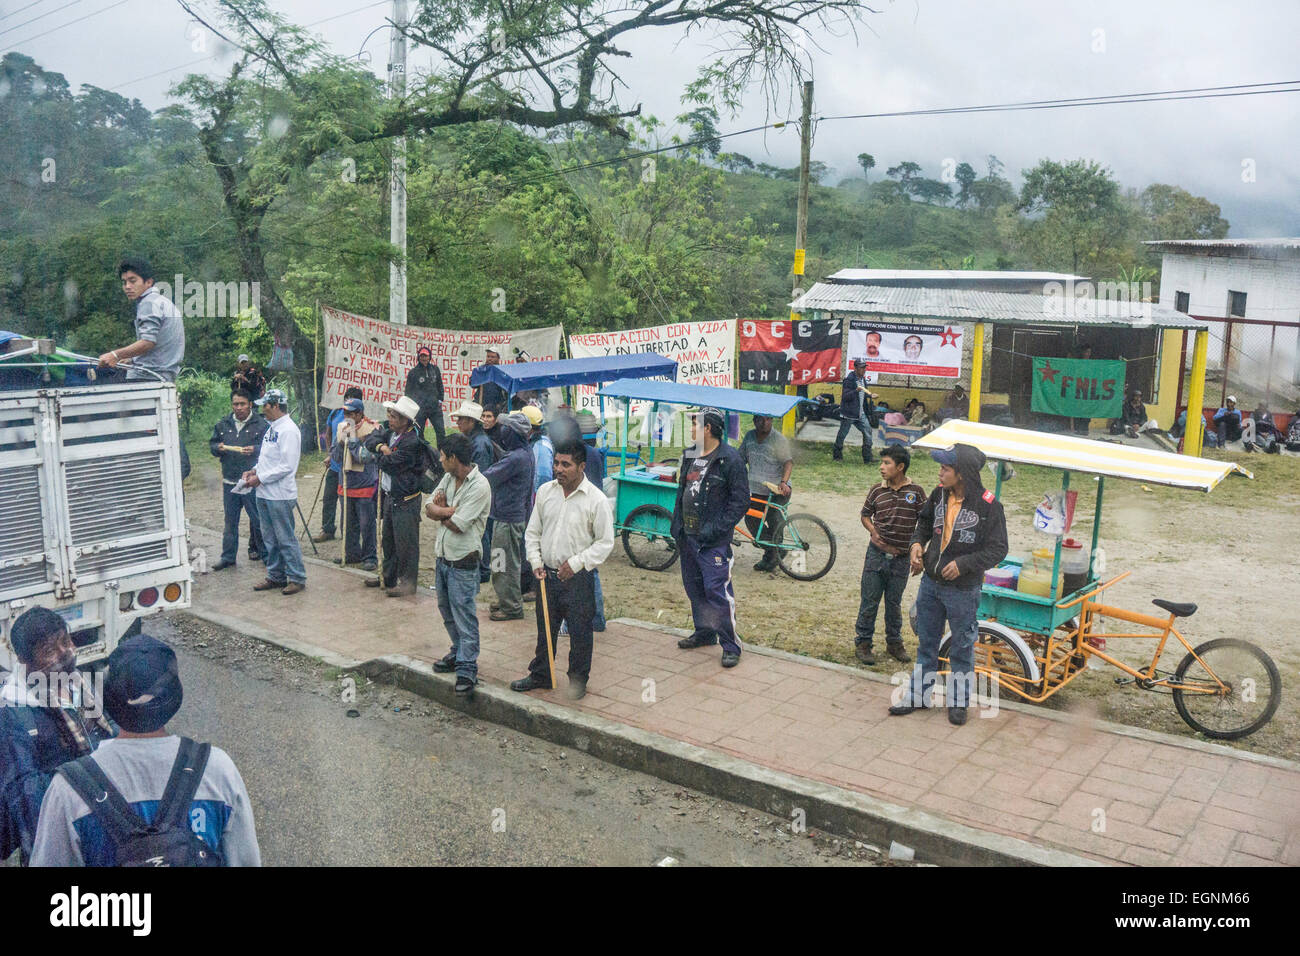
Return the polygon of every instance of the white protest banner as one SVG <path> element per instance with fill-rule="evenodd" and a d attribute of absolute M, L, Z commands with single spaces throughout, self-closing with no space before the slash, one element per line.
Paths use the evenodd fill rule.
<path fill-rule="evenodd" d="M 563 331 L 562 326 L 513 331 L 443 330 L 395 324 L 321 306 L 325 350 L 325 375 L 321 403 L 326 408 L 341 407 L 345 390 L 354 386 L 362 389 L 368 417 L 382 420 L 381 402 L 394 400 L 404 394 L 406 375 L 415 364 L 418 347 L 429 346 L 433 362 L 441 369 L 444 386 L 443 414 L 454 412 L 464 401 L 472 398 L 469 380 L 472 370 L 485 362 L 487 346 L 498 347 L 502 362 L 557 359 Z"/>
<path fill-rule="evenodd" d="M 677 382 L 734 388 L 734 362 L 736 354 L 736 321 L 732 319 L 678 323 L 646 328 L 569 335 L 569 352 L 571 357 L 580 358 L 655 352 L 674 359 L 679 363 Z M 597 411 L 596 387 L 580 386 L 575 388 L 574 411 Z"/>
<path fill-rule="evenodd" d="M 960 377 L 962 354 L 961 339 L 964 333 L 960 327 L 886 323 L 859 319 L 850 319 L 847 360 L 865 359 L 867 372 L 920 376 L 952 378 Z"/>

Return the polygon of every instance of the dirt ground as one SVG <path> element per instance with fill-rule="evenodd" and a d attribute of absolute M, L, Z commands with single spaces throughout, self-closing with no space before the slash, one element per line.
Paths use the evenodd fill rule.
<path fill-rule="evenodd" d="M 1269 726 L 1233 746 L 1290 759 L 1300 759 L 1300 713 L 1294 690 L 1300 675 L 1300 642 L 1291 595 L 1300 595 L 1300 567 L 1295 560 L 1300 534 L 1300 460 L 1288 457 L 1227 454 L 1255 472 L 1255 481 L 1231 476 L 1209 495 L 1115 480 L 1105 485 L 1101 540 L 1108 562 L 1106 578 L 1130 570 L 1130 576 L 1106 592 L 1107 604 L 1159 614 L 1149 603 L 1154 598 L 1197 603 L 1198 611 L 1179 628 L 1193 646 L 1218 637 L 1238 637 L 1258 644 L 1274 659 L 1282 675 L 1282 703 Z M 867 538 L 858 518 L 862 500 L 879 473 L 846 449 L 845 462 L 832 463 L 826 445 L 802 442 L 797 452 L 791 512 L 808 511 L 827 521 L 837 535 L 838 557 L 830 573 L 814 583 L 751 570 L 760 555 L 750 544 L 737 549 L 734 578 L 742 640 L 854 666 L 853 635 L 859 600 L 859 582 Z M 1114 685 L 1120 672 L 1097 661 L 1101 669 L 1090 670 L 1042 706 L 1176 734 L 1194 733 L 1179 717 L 1169 696 Z M 677 565 L 656 574 L 632 566 L 620 542 L 601 572 L 608 618 L 627 617 L 690 628 L 691 620 Z M 1049 543 L 1031 527 L 1032 510 L 1045 491 L 1059 489 L 1059 472 L 1018 467 L 1018 477 L 1003 488 L 1012 553 Z M 186 484 L 187 511 L 192 522 L 213 529 L 221 528 L 221 500 L 216 463 L 201 444 L 191 447 L 195 470 Z M 1072 486 L 1080 491 L 1073 534 L 1090 534 L 1096 482 L 1076 475 Z M 317 457 L 304 459 L 299 478 L 303 512 L 309 512 L 324 468 Z M 1156 643 L 1131 641 L 1107 651 L 1132 664 L 1147 664 Z M 912 464 L 911 477 L 928 490 L 937 483 L 937 467 L 925 457 Z M 432 523 L 422 531 L 422 584 L 432 585 Z M 1160 669 L 1173 671 L 1186 652 L 1180 645 L 1167 648 Z M 872 670 L 889 675 L 903 666 L 882 655 Z M 318 545 L 321 558 L 338 557 L 339 540 Z M 904 622 L 904 642 L 914 653 L 915 636 Z M 915 597 L 917 578 L 910 579 L 903 607 Z M 877 623 L 877 648 L 883 647 L 883 612 Z M 491 585 L 484 585 L 480 601 L 493 600 Z M 310 522 L 318 533 L 320 504 Z"/>

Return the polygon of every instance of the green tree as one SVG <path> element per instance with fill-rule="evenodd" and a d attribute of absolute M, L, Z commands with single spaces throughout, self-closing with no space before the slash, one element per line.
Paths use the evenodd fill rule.
<path fill-rule="evenodd" d="M 612 95 L 618 79 L 607 61 L 628 54 L 622 45 L 653 30 L 711 30 L 725 37 L 728 54 L 707 63 L 687 91 L 697 99 L 710 90 L 727 109 L 738 109 L 742 93 L 758 81 L 771 98 L 805 73 L 798 40 L 842 23 L 855 24 L 871 11 L 859 0 L 686 0 L 673 4 L 655 2 L 636 7 L 610 2 L 571 4 L 550 0 L 503 6 L 474 0 L 422 5 L 405 32 L 411 42 L 435 54 L 435 66 L 398 101 L 383 98 L 374 77 L 358 65 L 328 54 L 311 36 L 273 12 L 266 0 L 213 0 L 216 18 L 189 0 L 177 0 L 185 11 L 242 53 L 223 81 L 192 75 L 178 87 L 213 171 L 219 178 L 246 280 L 260 282 L 262 314 L 279 338 L 296 337 L 297 321 L 281 298 L 270 270 L 263 236 L 268 212 L 317 161 L 397 136 L 475 123 L 502 122 L 544 131 L 580 124 L 626 138 L 625 122 L 640 113 L 640 107 L 623 108 Z"/>
<path fill-rule="evenodd" d="M 962 162 L 955 167 L 954 175 L 959 187 L 956 199 L 956 205 L 960 208 L 966 208 L 974 198 L 972 191 L 972 187 L 976 181 L 977 176 L 972 166 L 966 162 Z"/>
<path fill-rule="evenodd" d="M 912 191 L 912 184 L 917 177 L 921 170 L 920 164 L 910 161 L 904 161 L 895 166 L 891 167 L 886 171 L 886 175 L 891 178 L 896 179 L 903 193 L 909 195 Z"/>
<path fill-rule="evenodd" d="M 910 190 L 917 198 L 926 203 L 944 205 L 952 199 L 952 190 L 949 184 L 936 180 L 922 177 L 913 179 L 909 183 Z"/>
<path fill-rule="evenodd" d="M 1220 216 L 1220 207 L 1203 197 L 1195 196 L 1180 187 L 1164 184 L 1152 184 L 1144 189 L 1137 198 L 1144 221 L 1145 239 L 1217 239 L 1226 237 L 1229 230 L 1229 222 Z"/>
<path fill-rule="evenodd" d="M 1077 275 L 1082 267 L 1097 272 L 1112 267 L 1126 240 L 1129 218 L 1118 187 L 1109 170 L 1098 163 L 1081 159 L 1063 163 L 1045 159 L 1026 172 L 1017 208 L 1029 218 L 1019 223 L 1016 231 L 1019 244 L 1039 265 L 1069 269 Z"/>
<path fill-rule="evenodd" d="M 864 152 L 857 155 L 857 161 L 863 170 L 864 178 L 869 179 L 869 171 L 875 167 L 875 159 L 871 154 Z"/>

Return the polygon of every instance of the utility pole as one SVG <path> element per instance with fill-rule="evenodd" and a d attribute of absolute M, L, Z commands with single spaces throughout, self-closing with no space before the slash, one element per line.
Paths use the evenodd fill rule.
<path fill-rule="evenodd" d="M 802 287 L 805 268 L 805 258 L 810 171 L 811 126 L 813 95 L 813 81 L 804 82 L 802 98 L 802 114 L 800 127 L 801 145 L 801 155 L 793 271 L 794 281 L 792 295 L 796 298 L 805 291 Z M 784 417 L 781 429 L 786 436 L 794 435 L 795 415 L 793 411 Z M 795 395 L 799 391 L 794 385 L 786 385 L 786 395 Z M 800 314 L 792 311 L 790 316 L 792 324 L 800 320 Z"/>
<path fill-rule="evenodd" d="M 406 141 L 404 135 L 392 139 L 392 162 L 390 172 L 390 242 L 401 252 L 400 262 L 390 263 L 390 297 L 389 320 L 396 324 L 407 325 L 406 262 Z M 393 24 L 388 69 L 388 86 L 390 99 L 398 100 L 403 98 L 406 90 L 406 66 L 407 42 L 403 30 L 407 23 L 407 0 L 393 0 Z"/>

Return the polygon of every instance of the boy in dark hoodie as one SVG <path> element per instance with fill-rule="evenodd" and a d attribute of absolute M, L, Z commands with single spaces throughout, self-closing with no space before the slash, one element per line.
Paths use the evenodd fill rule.
<path fill-rule="evenodd" d="M 970 445 L 960 444 L 931 453 L 940 466 L 940 485 L 931 493 L 919 516 L 911 546 L 911 574 L 924 573 L 916 599 L 918 650 L 912 682 L 900 703 L 889 708 L 891 715 L 902 715 L 929 704 L 938 668 L 938 650 L 946 620 L 953 635 L 949 653 L 949 675 L 945 697 L 950 723 L 964 725 L 974 680 L 973 647 L 977 637 L 977 613 L 984 572 L 998 564 L 1008 552 L 1005 518 L 1002 504 L 982 484 L 980 473 L 986 459 L 982 452 Z"/>

